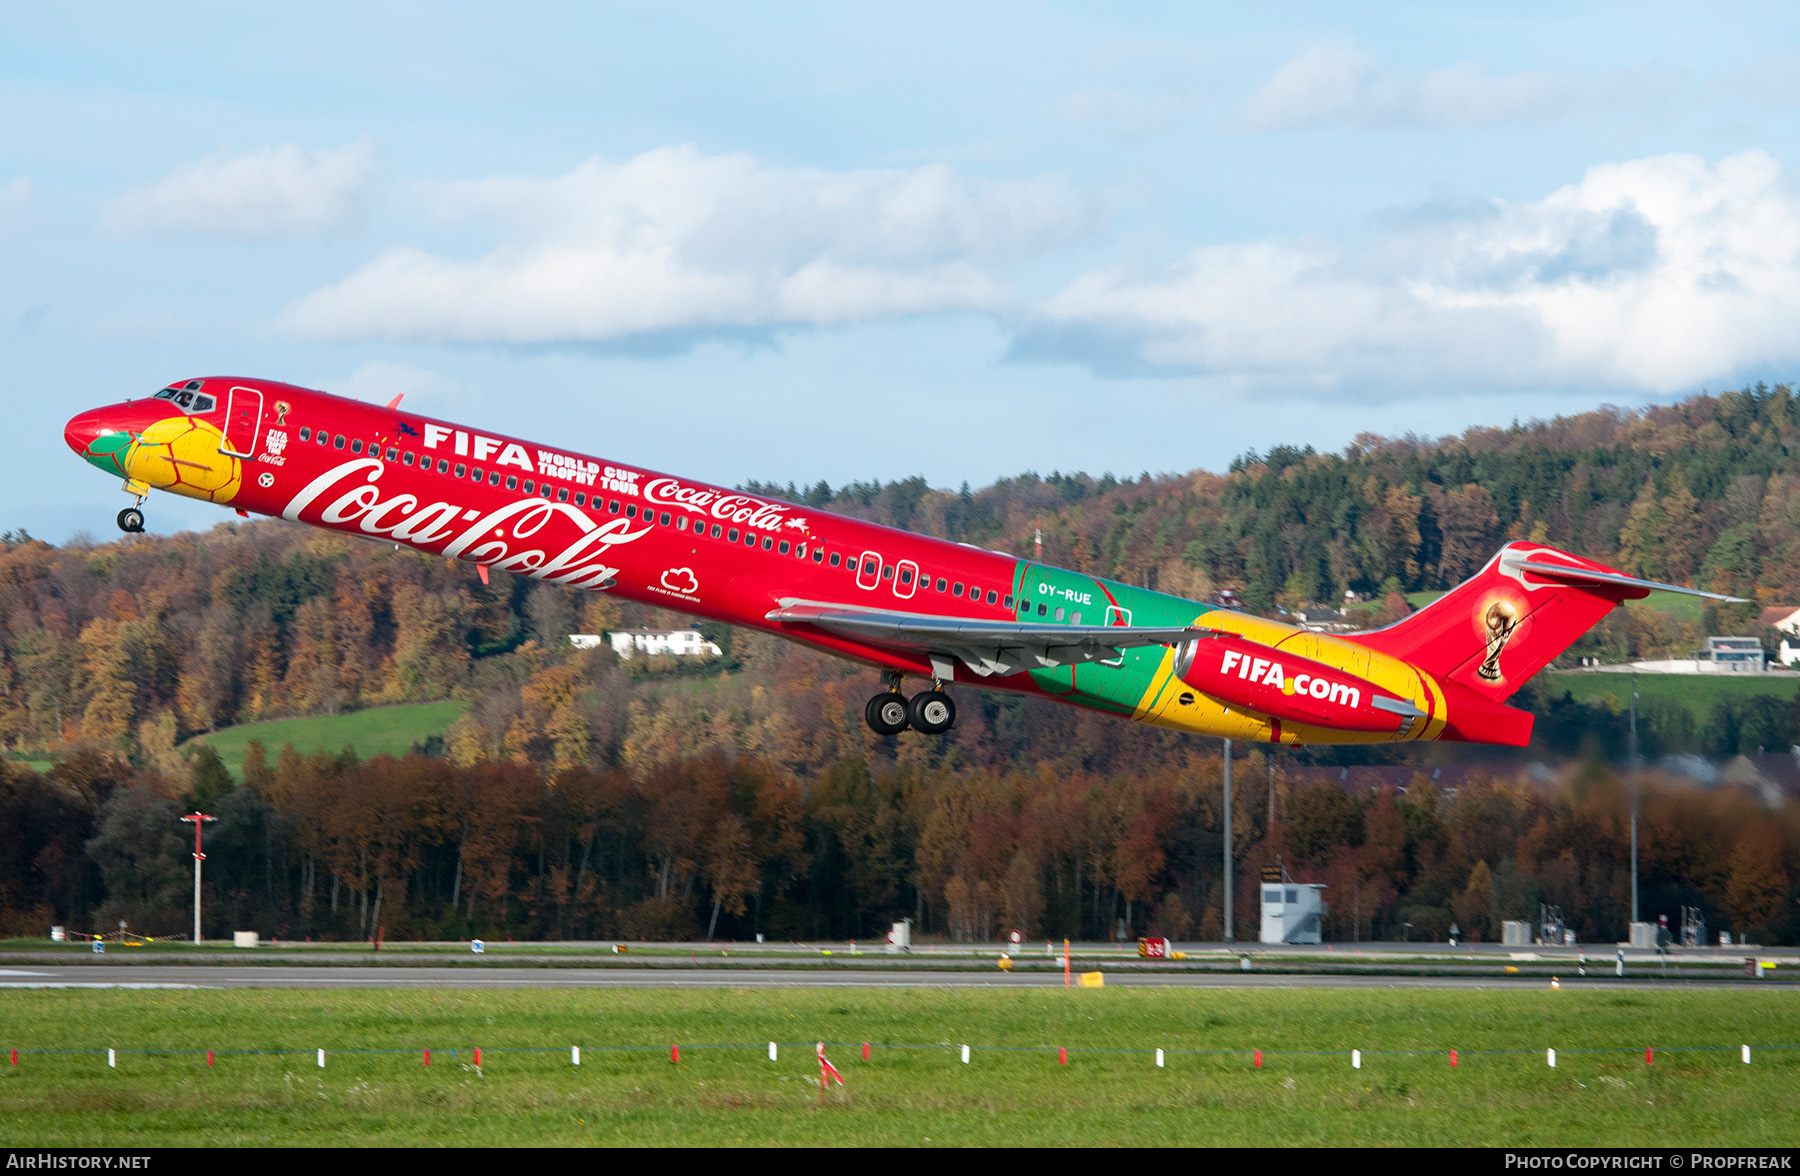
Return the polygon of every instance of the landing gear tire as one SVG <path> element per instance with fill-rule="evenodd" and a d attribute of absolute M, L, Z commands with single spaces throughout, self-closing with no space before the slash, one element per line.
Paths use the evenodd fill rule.
<path fill-rule="evenodd" d="M 134 507 L 121 510 L 117 516 L 117 523 L 121 531 L 128 533 L 141 533 L 144 528 L 144 517 L 141 511 Z"/>
<path fill-rule="evenodd" d="M 865 718 L 869 727 L 878 734 L 892 736 L 904 731 L 909 725 L 909 707 L 905 697 L 897 692 L 885 692 L 871 698 L 865 706 Z"/>
<path fill-rule="evenodd" d="M 915 695 L 908 705 L 908 720 L 911 726 L 922 733 L 932 735 L 942 734 L 953 726 L 955 719 L 955 705 L 949 695 L 941 690 L 932 690 Z"/>

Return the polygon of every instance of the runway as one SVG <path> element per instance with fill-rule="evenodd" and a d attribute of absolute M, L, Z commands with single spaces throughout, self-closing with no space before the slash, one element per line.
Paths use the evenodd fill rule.
<path fill-rule="evenodd" d="M 120 965 L 98 966 L 31 966 L 0 969 L 0 989 L 335 989 L 602 989 L 907 988 L 1042 988 L 1063 986 L 1060 972 L 1005 973 L 895 970 L 867 971 L 805 971 L 789 969 L 697 970 L 689 968 L 643 968 L 621 969 L 471 967 L 335 967 Z M 1541 989 L 1550 982 L 1543 976 L 1300 975 L 1273 973 L 1194 973 L 1118 971 L 1104 973 L 1107 987 L 1238 989 Z M 1723 979 L 1671 979 L 1596 977 L 1559 977 L 1564 988 L 1605 990 L 1659 988 L 1754 990 L 1764 986 Z"/>

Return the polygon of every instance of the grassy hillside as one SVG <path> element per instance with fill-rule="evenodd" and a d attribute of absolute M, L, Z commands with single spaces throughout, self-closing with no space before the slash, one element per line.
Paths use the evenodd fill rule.
<path fill-rule="evenodd" d="M 282 747 L 291 744 L 302 753 L 321 751 L 338 752 L 348 747 L 364 760 L 383 753 L 400 756 L 414 744 L 443 731 L 461 715 L 468 703 L 460 701 L 439 701 L 425 703 L 373 708 L 343 714 L 258 722 L 234 726 L 194 739 L 192 743 L 204 743 L 215 749 L 235 776 L 241 773 L 244 750 L 251 741 L 262 742 L 272 761 Z"/>

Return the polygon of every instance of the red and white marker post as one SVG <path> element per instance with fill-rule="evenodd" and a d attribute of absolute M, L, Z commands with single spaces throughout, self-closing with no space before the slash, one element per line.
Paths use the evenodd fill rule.
<path fill-rule="evenodd" d="M 824 1043 L 820 1042 L 815 1046 L 820 1067 L 819 1079 L 820 1103 L 823 1107 L 829 1082 L 835 1080 L 840 1087 L 844 1086 L 844 1082 L 836 1068 L 829 1061 L 826 1055 Z"/>

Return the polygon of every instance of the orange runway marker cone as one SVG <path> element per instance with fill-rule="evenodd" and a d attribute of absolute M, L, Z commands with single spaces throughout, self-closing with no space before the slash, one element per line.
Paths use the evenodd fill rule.
<path fill-rule="evenodd" d="M 1458 1068 L 1458 1058 L 1457 1051 L 1453 1049 L 1449 1053 L 1449 1059 L 1451 1068 Z"/>
<path fill-rule="evenodd" d="M 1653 1065 L 1653 1047 L 1646 1047 L 1645 1054 L 1645 1065 Z"/>
<path fill-rule="evenodd" d="M 671 1044 L 671 1058 L 672 1064 L 678 1064 L 680 1059 L 679 1048 L 678 1044 Z"/>
<path fill-rule="evenodd" d="M 1059 1050 L 1059 1064 L 1065 1067 L 1068 1063 L 1066 1047 L 1061 1047 Z"/>
<path fill-rule="evenodd" d="M 214 1058 L 214 1050 L 208 1049 L 206 1057 L 206 1063 L 209 1068 L 214 1067 L 215 1063 Z"/>
<path fill-rule="evenodd" d="M 1258 1049 L 1254 1051 L 1254 1068 L 1262 1068 L 1263 1061 L 1262 1056 L 1262 1051 Z"/>
<path fill-rule="evenodd" d="M 481 1051 L 480 1047 L 474 1047 L 473 1054 L 473 1059 L 474 1065 L 478 1068 L 482 1065 L 481 1056 Z"/>
<path fill-rule="evenodd" d="M 425 1048 L 423 1051 L 423 1065 L 428 1067 L 431 1063 L 431 1052 L 429 1048 Z"/>
<path fill-rule="evenodd" d="M 871 1054 L 871 1047 L 869 1043 L 865 1042 L 862 1046 L 862 1060 L 869 1061 Z"/>

